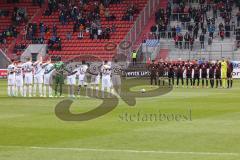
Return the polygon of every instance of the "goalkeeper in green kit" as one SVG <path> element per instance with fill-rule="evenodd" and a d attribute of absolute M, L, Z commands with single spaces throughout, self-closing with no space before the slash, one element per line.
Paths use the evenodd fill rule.
<path fill-rule="evenodd" d="M 223 57 L 223 60 L 220 62 L 221 66 L 221 71 L 222 85 L 223 88 L 226 88 L 227 84 L 226 81 L 227 83 L 227 67 L 228 67 L 227 63 L 224 59 Z"/>
<path fill-rule="evenodd" d="M 62 87 L 64 83 L 64 73 L 65 71 L 69 72 L 68 71 L 66 68 L 65 64 L 59 59 L 61 59 L 59 56 L 58 61 L 59 62 L 56 62 L 50 70 L 49 72 L 52 72 L 50 71 L 55 70 L 55 72 L 56 74 L 54 79 L 55 83 L 55 97 L 57 97 L 58 95 L 58 85 L 59 87 L 59 95 L 61 97 L 65 97 L 62 94 Z"/>

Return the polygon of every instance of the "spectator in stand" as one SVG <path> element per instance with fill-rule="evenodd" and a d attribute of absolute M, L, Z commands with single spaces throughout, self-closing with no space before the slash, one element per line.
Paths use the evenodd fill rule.
<path fill-rule="evenodd" d="M 158 28 L 158 25 L 155 25 L 151 27 L 151 32 L 156 40 L 157 38 L 158 40 L 158 35 L 157 37 L 158 33 L 158 30 L 157 32 Z"/>
<path fill-rule="evenodd" d="M 72 36 L 71 32 L 68 32 L 66 35 L 66 39 L 69 40 L 73 39 L 72 38 Z"/>
<path fill-rule="evenodd" d="M 176 34 L 179 34 L 181 31 L 181 27 L 178 25 L 177 24 L 176 30 Z"/>
<path fill-rule="evenodd" d="M 51 34 L 49 30 L 47 30 L 46 33 L 46 39 L 49 40 L 51 36 Z"/>
<path fill-rule="evenodd" d="M 98 36 L 97 34 L 98 37 L 97 38 L 101 40 L 102 38 L 102 28 L 100 26 L 98 29 Z"/>
<path fill-rule="evenodd" d="M 62 10 L 60 13 L 59 19 L 62 25 L 65 25 L 66 23 L 66 16 Z"/>
<path fill-rule="evenodd" d="M 110 12 L 108 7 L 107 9 L 106 7 L 105 12 L 104 14 L 107 21 L 110 21 Z"/>
<path fill-rule="evenodd" d="M 224 38 L 224 30 L 220 30 L 219 35 L 220 33 L 220 37 L 223 42 Z"/>
<path fill-rule="evenodd" d="M 111 28 L 111 32 L 114 33 L 116 32 L 116 27 L 114 23 Z"/>
<path fill-rule="evenodd" d="M 27 31 L 27 27 L 26 25 L 22 31 L 21 30 L 21 35 L 24 41 L 25 40 L 26 40 Z"/>
<path fill-rule="evenodd" d="M 198 24 L 195 24 L 194 28 L 193 29 L 193 35 L 196 40 L 198 37 L 199 28 Z"/>
<path fill-rule="evenodd" d="M 57 27 L 55 23 L 53 25 L 52 31 L 54 36 L 57 36 Z"/>
<path fill-rule="evenodd" d="M 190 46 L 191 52 L 193 49 L 194 41 L 194 37 L 192 35 L 190 38 Z"/>
<path fill-rule="evenodd" d="M 240 24 L 240 11 L 238 11 L 237 15 L 236 13 L 237 21 L 237 25 L 239 28 Z"/>
<path fill-rule="evenodd" d="M 43 23 L 44 22 L 40 22 L 39 27 L 40 33 L 40 37 L 43 38 L 44 38 L 45 34 L 45 27 Z"/>
<path fill-rule="evenodd" d="M 204 45 L 205 37 L 203 33 L 202 32 L 199 38 L 200 43 L 201 45 L 201 49 L 204 49 Z"/>
<path fill-rule="evenodd" d="M 230 35 L 231 27 L 230 25 L 228 21 L 225 25 L 225 34 L 226 38 L 230 38 L 230 37 L 231 33 Z"/>
<path fill-rule="evenodd" d="M 179 32 L 178 37 L 179 48 L 182 49 L 183 37 L 184 36 L 180 33 Z"/>
<path fill-rule="evenodd" d="M 209 34 L 209 38 L 210 36 L 213 40 L 213 36 L 215 31 L 215 26 L 213 25 L 209 25 L 208 30 Z"/>
<path fill-rule="evenodd" d="M 176 34 L 174 38 L 175 44 L 175 48 L 178 48 L 178 42 L 179 36 L 177 35 Z"/>
<path fill-rule="evenodd" d="M 190 35 L 187 31 L 184 36 L 184 39 L 185 43 L 184 48 L 187 49 L 185 48 L 189 49 L 190 39 Z"/>

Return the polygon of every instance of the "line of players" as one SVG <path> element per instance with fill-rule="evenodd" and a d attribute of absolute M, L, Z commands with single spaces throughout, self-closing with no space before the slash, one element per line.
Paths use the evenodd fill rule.
<path fill-rule="evenodd" d="M 101 83 L 102 98 L 104 98 L 104 92 L 106 88 L 109 93 L 113 93 L 113 87 L 116 88 L 118 93 L 120 93 L 121 77 L 121 73 L 120 65 L 119 67 L 116 60 L 114 64 L 109 64 L 107 61 L 99 64 L 95 64 L 92 66 L 87 65 L 83 60 L 82 65 L 75 65 L 73 66 L 69 65 L 65 65 L 63 62 L 59 61 L 53 64 L 50 59 L 44 63 L 41 59 L 33 63 L 30 58 L 26 58 L 26 62 L 14 61 L 8 67 L 8 96 L 12 97 L 17 96 L 27 97 L 37 96 L 37 87 L 39 92 L 38 94 L 40 97 L 64 97 L 62 92 L 62 86 L 64 83 L 65 76 L 69 91 L 69 97 L 75 97 L 75 86 L 78 85 L 77 95 L 79 96 L 82 88 L 86 91 L 87 96 L 87 88 L 90 88 L 92 91 L 91 95 L 93 96 L 93 90 L 96 89 L 96 96 L 99 96 L 98 93 L 100 85 Z M 91 81 L 89 84 L 87 81 L 87 75 L 91 75 Z M 55 82 L 55 95 L 53 96 L 53 91 L 52 87 Z M 114 65 L 114 69 L 112 69 Z"/>
<path fill-rule="evenodd" d="M 160 61 L 159 63 L 155 64 L 154 60 L 148 67 L 149 72 L 150 70 L 151 76 L 151 85 L 155 84 L 156 86 L 157 84 L 157 79 L 158 81 L 158 85 L 165 85 L 165 81 L 168 81 L 169 88 L 171 86 L 179 87 L 180 83 L 184 88 L 184 78 L 186 83 L 186 87 L 194 87 L 198 88 L 200 86 L 200 82 L 202 83 L 202 87 L 210 88 L 208 87 L 215 88 L 221 87 L 226 88 L 231 88 L 233 84 L 232 74 L 233 72 L 233 64 L 229 61 L 227 61 L 223 59 L 222 61 L 210 62 L 200 63 L 200 64 L 189 62 L 191 61 L 183 62 L 168 62 Z"/>

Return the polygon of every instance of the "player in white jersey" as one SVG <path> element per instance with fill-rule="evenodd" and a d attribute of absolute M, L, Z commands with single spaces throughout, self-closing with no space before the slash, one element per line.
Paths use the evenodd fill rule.
<path fill-rule="evenodd" d="M 15 73 L 15 86 L 16 84 L 15 96 L 19 96 L 18 95 L 20 91 L 21 96 L 24 96 L 23 86 L 24 88 L 23 81 L 23 70 L 21 62 L 18 62 L 17 66 L 16 64 Z"/>
<path fill-rule="evenodd" d="M 8 96 L 12 97 L 15 96 L 15 74 L 16 64 L 13 59 L 12 62 L 8 67 L 7 69 L 8 77 Z"/>
<path fill-rule="evenodd" d="M 108 93 L 109 93 L 108 97 L 110 97 L 111 89 L 112 85 L 111 80 L 111 66 L 107 64 L 109 63 L 106 61 L 105 61 L 101 68 L 102 76 L 102 98 L 104 98 L 104 92 L 106 88 Z"/>
<path fill-rule="evenodd" d="M 44 97 L 47 97 L 47 88 L 48 90 L 48 95 L 49 97 L 53 97 L 52 94 L 52 82 L 53 82 L 52 78 L 52 74 L 54 71 L 53 69 L 52 71 L 53 65 L 51 62 L 51 58 L 49 58 L 49 60 L 45 63 L 42 65 L 45 66 L 44 69 L 44 88 L 43 86 Z"/>
<path fill-rule="evenodd" d="M 115 59 L 113 64 L 112 65 L 112 84 L 114 88 L 115 88 L 117 93 L 120 95 L 121 93 L 121 76 L 122 68 L 118 63 L 117 59 Z"/>
<path fill-rule="evenodd" d="M 28 96 L 27 95 L 27 90 L 28 88 L 28 93 L 29 97 L 32 97 L 32 92 L 33 76 L 33 62 L 32 64 L 31 59 L 32 58 L 28 57 L 25 59 L 28 61 L 23 64 L 22 65 L 24 72 L 24 97 Z"/>
<path fill-rule="evenodd" d="M 100 82 L 101 65 L 101 63 L 95 62 L 94 62 L 90 65 L 89 70 L 90 75 L 91 73 L 91 96 L 93 96 L 93 91 L 95 88 L 96 92 L 96 96 L 98 97 L 98 94 Z"/>
<path fill-rule="evenodd" d="M 34 69 L 34 83 L 33 92 L 33 96 L 36 97 L 37 86 L 38 86 L 39 96 L 42 97 L 43 97 L 42 91 L 43 79 L 44 71 L 42 62 L 42 58 L 40 58 L 40 60 L 35 62 L 33 65 Z"/>
<path fill-rule="evenodd" d="M 78 74 L 77 72 L 78 78 L 78 96 L 80 96 L 81 88 L 83 87 L 85 88 L 86 96 L 87 94 L 87 79 L 86 74 L 88 71 L 88 67 L 85 62 L 86 61 L 82 61 L 82 66 L 81 64 L 78 68 Z"/>
<path fill-rule="evenodd" d="M 69 97 L 75 98 L 74 91 L 75 91 L 76 79 L 78 71 L 78 68 L 74 68 L 76 67 L 72 65 L 74 64 L 69 64 L 67 67 L 68 73 L 67 78 L 67 82 L 69 93 Z"/>

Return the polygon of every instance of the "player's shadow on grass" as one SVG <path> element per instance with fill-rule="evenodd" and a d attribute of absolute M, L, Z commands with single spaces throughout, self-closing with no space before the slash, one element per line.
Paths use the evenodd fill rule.
<path fill-rule="evenodd" d="M 87 96 L 91 98 L 100 99 L 102 100 L 102 103 L 98 106 L 90 111 L 83 113 L 75 114 L 71 113 L 70 109 L 72 104 L 75 101 L 72 99 L 66 99 L 58 103 L 55 108 L 55 113 L 58 118 L 64 121 L 86 121 L 98 118 L 110 112 L 115 109 L 118 105 L 119 100 L 117 96 L 111 93 L 104 92 L 104 97 L 106 98 L 102 98 L 102 93 L 101 91 L 98 97 L 94 94 L 89 93 L 89 90 L 87 93 L 89 94 L 86 94 L 86 91 L 81 91 L 81 96 Z M 147 91 L 143 93 L 139 91 L 131 91 L 131 88 L 145 85 L 149 83 L 149 80 L 145 79 L 133 78 L 135 79 L 122 79 L 122 85 L 121 89 L 122 91 L 119 95 L 123 101 L 129 105 L 130 106 L 135 106 L 136 104 L 136 98 L 140 98 L 153 97 L 160 96 L 168 93 L 172 90 L 173 86 L 167 87 L 159 87 L 159 86 L 152 90 Z M 96 93 L 96 90 L 93 90 L 93 93 Z M 168 83 L 166 83 L 166 86 L 168 86 Z"/>

